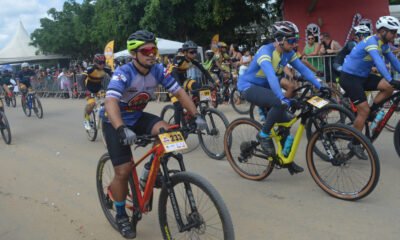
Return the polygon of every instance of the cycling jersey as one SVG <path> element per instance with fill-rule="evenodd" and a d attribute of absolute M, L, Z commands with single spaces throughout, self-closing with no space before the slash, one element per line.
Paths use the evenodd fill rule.
<path fill-rule="evenodd" d="M 121 115 L 125 125 L 131 126 L 135 125 L 138 119 L 142 116 L 144 108 L 154 95 L 156 89 L 159 83 L 174 95 L 181 89 L 179 85 L 171 75 L 164 71 L 164 68 L 162 64 L 153 65 L 148 74 L 144 76 L 140 73 L 138 71 L 131 62 L 116 69 L 107 88 L 106 94 L 106 98 L 114 98 L 120 100 L 119 104 Z M 109 123 L 109 119 L 105 120 Z M 102 114 L 104 114 L 104 109 Z"/>
<path fill-rule="evenodd" d="M 187 79 L 187 70 L 193 66 L 195 66 L 204 74 L 208 81 L 214 82 L 210 74 L 209 73 L 198 61 L 194 60 L 189 60 L 184 56 L 176 56 L 174 60 L 172 65 L 169 66 L 167 72 L 173 76 L 176 81 L 178 81 L 182 87 L 184 83 Z"/>
<path fill-rule="evenodd" d="M 278 53 L 273 43 L 264 45 L 257 51 L 247 70 L 240 76 L 237 85 L 239 91 L 243 91 L 249 88 L 250 86 L 255 85 L 271 89 L 280 100 L 284 98 L 278 79 L 278 75 L 282 75 L 284 67 L 289 63 L 298 71 L 303 75 L 305 79 L 309 81 L 319 89 L 320 88 L 320 84 L 314 75 L 298 58 L 294 51 Z"/>
<path fill-rule="evenodd" d="M 12 76 L 11 74 L 2 74 L 4 75 L 0 76 L 0 86 L 5 85 L 10 85 L 12 84 L 10 80 L 11 80 Z"/>
<path fill-rule="evenodd" d="M 86 77 L 85 82 L 86 85 L 88 82 L 97 84 L 101 84 L 101 82 L 107 74 L 110 76 L 112 75 L 112 72 L 110 68 L 106 67 L 102 68 L 104 69 L 99 69 L 94 66 L 91 66 L 87 68 L 87 70 L 83 73 Z"/>
<path fill-rule="evenodd" d="M 374 35 L 367 38 L 360 42 L 354 47 L 349 55 L 347 55 L 343 64 L 342 71 L 357 76 L 367 78 L 371 71 L 371 68 L 375 65 L 380 73 L 386 80 L 390 82 L 392 78 L 387 68 L 386 68 L 384 60 L 382 58 L 382 54 L 389 61 L 396 70 L 396 71 L 400 71 L 400 63 L 395 56 L 391 51 L 389 45 L 383 43 L 383 41 L 379 40 L 378 36 Z"/>
<path fill-rule="evenodd" d="M 337 55 L 334 60 L 334 63 L 341 65 L 343 64 L 345 58 L 349 53 L 350 55 L 351 50 L 356 46 L 357 42 L 353 41 L 349 41 L 342 49 Z"/>
<path fill-rule="evenodd" d="M 26 69 L 28 70 L 21 70 L 18 75 L 19 82 L 22 83 L 26 85 L 30 85 L 30 78 L 34 76 L 35 76 L 35 72 L 30 69 Z"/>

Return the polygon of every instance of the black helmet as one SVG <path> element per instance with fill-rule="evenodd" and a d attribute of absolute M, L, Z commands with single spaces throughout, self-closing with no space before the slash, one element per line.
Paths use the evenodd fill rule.
<path fill-rule="evenodd" d="M 154 33 L 144 30 L 139 30 L 134 33 L 130 35 L 127 41 L 127 47 L 128 51 L 134 50 L 143 45 L 147 43 L 152 43 L 157 44 L 157 41 L 155 36 Z"/>
<path fill-rule="evenodd" d="M 191 49 L 197 49 L 198 45 L 197 47 L 197 44 L 192 41 L 187 41 L 182 45 L 182 49 L 183 51 Z"/>
<path fill-rule="evenodd" d="M 214 54 L 215 53 L 211 50 L 207 50 L 205 53 L 206 55 L 209 59 L 213 58 Z"/>
<path fill-rule="evenodd" d="M 289 21 L 279 21 L 281 22 L 276 22 L 272 27 L 272 33 L 274 37 L 275 38 L 279 40 L 283 39 L 284 38 L 298 37 L 299 31 L 296 25 L 293 23 Z"/>

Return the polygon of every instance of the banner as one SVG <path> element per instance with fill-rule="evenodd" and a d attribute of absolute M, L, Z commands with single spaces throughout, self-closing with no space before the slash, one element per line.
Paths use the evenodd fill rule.
<path fill-rule="evenodd" d="M 114 52 L 113 54 L 114 46 L 114 40 L 113 40 L 106 44 L 104 51 L 104 54 L 106 58 L 106 63 L 114 72 Z"/>
<path fill-rule="evenodd" d="M 219 34 L 215 34 L 212 38 L 211 43 L 211 47 L 210 45 L 211 51 L 212 49 L 215 53 L 217 51 L 218 47 L 218 45 L 217 45 L 219 41 Z"/>

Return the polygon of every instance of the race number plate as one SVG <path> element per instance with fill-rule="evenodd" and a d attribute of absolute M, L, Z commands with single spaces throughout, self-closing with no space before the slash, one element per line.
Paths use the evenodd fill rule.
<path fill-rule="evenodd" d="M 182 132 L 169 132 L 171 133 L 166 133 L 160 134 L 158 135 L 166 152 L 180 151 L 181 150 L 186 149 L 188 148 L 184 138 L 183 137 L 181 133 Z"/>
<path fill-rule="evenodd" d="M 328 102 L 330 101 L 328 101 L 317 96 L 315 96 L 306 101 L 310 104 L 318 108 L 321 108 L 330 103 Z"/>
<path fill-rule="evenodd" d="M 201 90 L 200 93 L 200 101 L 210 101 L 211 99 L 211 91 L 209 90 Z"/>

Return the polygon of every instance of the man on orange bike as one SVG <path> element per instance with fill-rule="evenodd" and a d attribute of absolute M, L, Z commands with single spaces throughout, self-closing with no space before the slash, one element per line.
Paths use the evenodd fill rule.
<path fill-rule="evenodd" d="M 193 66 L 197 67 L 210 83 L 215 83 L 211 76 L 209 72 L 203 67 L 203 65 L 196 60 L 198 45 L 192 41 L 186 41 L 182 46 L 182 54 L 175 57 L 172 64 L 167 71 L 180 85 L 185 91 L 196 90 L 201 87 L 201 83 L 193 79 L 188 79 L 187 73 L 188 69 L 192 68 Z M 180 123 L 183 109 L 181 104 L 175 96 L 171 96 L 171 101 L 175 108 L 174 117 L 175 123 Z"/>
<path fill-rule="evenodd" d="M 400 23 L 397 18 L 390 16 L 381 16 L 376 23 L 377 33 L 365 39 L 357 44 L 346 58 L 343 64 L 340 79 L 340 84 L 353 103 L 357 106 L 357 116 L 354 122 L 354 127 L 362 132 L 366 120 L 370 114 L 370 108 L 366 98 L 365 91 L 376 90 L 380 91 L 376 96 L 374 100 L 373 107 L 386 98 L 392 95 L 394 88 L 400 89 L 400 81 L 394 80 L 386 67 L 385 62 L 382 58 L 383 55 L 397 71 L 400 71 L 400 62 L 390 50 L 389 43 L 394 41 L 397 36 L 400 27 Z M 352 150 L 357 157 L 361 159 L 368 159 L 360 145 L 355 142 L 350 142 L 348 147 Z M 370 73 L 373 66 L 376 66 L 381 76 Z M 376 113 L 370 115 L 376 115 Z"/>
<path fill-rule="evenodd" d="M 106 62 L 106 57 L 102 54 L 95 54 L 93 61 L 93 65 L 88 67 L 84 73 L 83 73 L 86 77 L 84 82 L 87 90 L 88 90 L 86 99 L 87 103 L 84 110 L 84 126 L 86 130 L 90 130 L 91 128 L 89 121 L 91 114 L 94 108 L 96 103 L 95 96 L 102 88 L 103 90 L 102 82 L 108 74 L 111 78 L 112 72 L 109 67 L 105 66 Z"/>
<path fill-rule="evenodd" d="M 12 76 L 11 72 L 7 69 L 5 69 L 0 77 L 0 85 L 8 96 L 10 97 L 12 96 L 12 92 L 10 90 L 8 86 L 13 84 L 11 82 Z"/>
<path fill-rule="evenodd" d="M 309 81 L 317 88 L 323 91 L 330 91 L 324 87 L 321 87 L 321 85 L 314 75 L 301 61 L 293 50 L 296 46 L 299 39 L 299 34 L 297 26 L 294 23 L 288 21 L 276 22 L 272 27 L 272 32 L 275 42 L 264 45 L 257 51 L 247 70 L 244 74 L 239 76 L 238 84 L 238 89 L 243 95 L 246 100 L 262 108 L 268 107 L 269 109 L 266 119 L 261 130 L 256 136 L 262 148 L 267 155 L 275 155 L 273 142 L 270 136 L 270 132 L 273 126 L 277 122 L 282 122 L 291 121 L 286 112 L 287 107 L 292 105 L 293 103 L 290 97 L 293 97 L 293 92 L 287 91 L 285 96 L 282 92 L 281 85 L 285 88 L 290 86 L 291 82 L 283 76 L 283 69 L 288 63 L 303 75 L 305 79 Z M 304 169 L 293 162 L 288 167 L 289 173 L 299 173 Z"/>
<path fill-rule="evenodd" d="M 136 135 L 147 134 L 155 135 L 159 133 L 160 128 L 168 129 L 168 124 L 159 117 L 143 111 L 147 104 L 151 99 L 159 83 L 176 97 L 194 118 L 198 128 L 203 130 L 206 126 L 206 122 L 197 111 L 195 106 L 191 99 L 172 76 L 164 70 L 163 64 L 156 64 L 156 59 L 158 51 L 156 38 L 153 33 L 143 30 L 139 30 L 129 36 L 127 43 L 127 48 L 134 60 L 116 69 L 106 90 L 105 108 L 108 117 L 105 121 L 104 126 L 105 138 L 109 154 L 114 167 L 115 175 L 110 185 L 110 189 L 115 199 L 114 203 L 117 211 L 116 220 L 121 235 L 127 238 L 133 238 L 137 235 L 132 228 L 125 210 L 125 201 L 128 191 L 128 179 L 132 169 L 132 153 L 129 145 L 133 144 L 136 139 Z M 145 164 L 140 181 L 145 182 L 151 163 L 149 162 Z"/>

